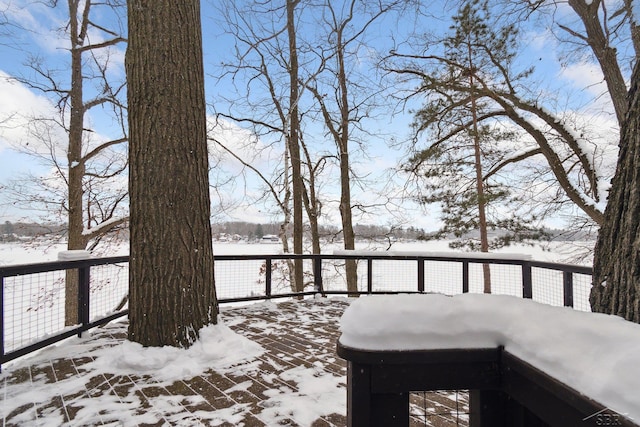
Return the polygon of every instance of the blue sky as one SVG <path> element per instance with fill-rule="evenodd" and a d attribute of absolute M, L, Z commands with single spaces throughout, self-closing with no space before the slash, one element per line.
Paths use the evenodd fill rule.
<path fill-rule="evenodd" d="M 51 9 L 39 3 L 31 3 L 24 0 L 0 0 L 0 9 L 24 28 L 13 28 L 11 39 L 3 38 L 0 44 L 0 108 L 0 120 L 13 115 L 54 110 L 43 94 L 6 79 L 10 76 L 29 75 L 24 64 L 30 54 L 37 55 L 47 64 L 64 72 L 67 62 L 64 35 L 60 29 L 64 27 L 66 2 L 61 2 L 57 9 Z M 603 92 L 600 70 L 588 63 L 563 64 L 558 55 L 557 42 L 545 28 L 533 26 L 528 31 L 525 59 L 532 59 L 538 70 L 537 79 L 551 93 L 561 89 L 573 94 L 573 100 L 592 99 Z M 221 83 L 211 76 L 217 72 L 216 64 L 233 59 L 233 44 L 229 35 L 225 35 L 216 18 L 216 11 L 207 0 L 203 0 L 203 23 L 204 55 L 208 101 L 216 103 L 216 110 L 225 111 L 226 106 L 220 102 L 221 96 L 232 96 L 234 88 L 227 79 Z M 369 176 L 372 183 L 385 181 L 385 169 L 394 167 L 403 153 L 399 149 L 388 148 L 384 140 L 393 137 L 399 141 L 409 136 L 408 126 L 413 117 L 406 112 L 395 116 L 388 115 L 369 121 L 374 133 L 384 137 L 367 140 L 371 157 L 356 163 L 359 173 Z M 19 126 L 0 132 L 0 184 L 22 172 L 47 173 L 46 169 L 31 157 L 15 152 L 9 148 L 9 143 L 28 139 Z M 415 17 L 405 17 L 403 22 L 388 21 L 377 27 L 368 36 L 368 40 L 380 48 L 390 43 L 389 36 L 400 36 L 399 32 L 409 29 L 415 24 L 428 28 L 438 21 L 417 22 Z M 245 219 L 268 221 L 269 204 L 242 209 L 237 213 Z M 98 133 L 106 137 L 118 136 L 111 121 L 93 113 L 91 119 Z M 109 72 L 123 77 L 124 45 L 120 44 L 112 53 L 113 65 Z M 229 197 L 243 189 L 254 192 L 255 179 L 248 175 L 247 183 L 237 183 L 229 193 Z M 15 218 L 22 215 L 1 204 L 4 198 L 0 190 L 0 218 Z M 427 228 L 436 220 L 414 210 L 414 222 Z M 311 135 L 320 143 L 327 140 L 321 130 Z M 356 191 L 357 197 L 365 200 L 373 195 L 365 191 Z M 373 67 L 373 60 L 364 56 L 362 67 Z M 228 142 L 232 144 L 235 137 L 246 138 L 245 134 L 237 130 Z M 601 98 L 591 105 L 599 110 L 603 108 Z M 125 25 L 111 18 L 107 20 L 116 27 Z M 268 162 L 279 162 L 277 158 L 263 159 L 266 168 Z M 362 218 L 364 222 L 377 222 L 376 214 L 373 218 Z M 229 170 L 239 172 L 239 167 L 228 163 Z M 326 186 L 327 194 L 331 193 L 331 183 Z M 446 28 L 446 22 L 440 21 L 438 25 Z M 241 87 L 245 82 L 237 82 Z M 278 154 L 272 150 L 271 155 Z"/>

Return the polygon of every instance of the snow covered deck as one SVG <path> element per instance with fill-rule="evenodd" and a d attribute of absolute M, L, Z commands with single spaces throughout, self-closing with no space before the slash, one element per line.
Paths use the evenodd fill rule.
<path fill-rule="evenodd" d="M 135 425 L 290 426 L 346 426 L 346 363 L 335 354 L 339 319 L 350 302 L 345 297 L 296 301 L 259 303 L 251 306 L 222 308 L 222 325 L 203 334 L 203 340 L 188 350 L 162 349 L 144 349 L 125 340 L 127 322 L 115 323 L 91 331 L 91 335 L 82 339 L 72 338 L 29 358 L 16 361 L 3 366 L 0 406 L 4 426 L 25 425 L 53 426 L 66 425 Z M 451 392 L 416 394 L 411 396 L 411 425 L 445 426 L 468 425 L 468 403 L 466 394 Z"/>

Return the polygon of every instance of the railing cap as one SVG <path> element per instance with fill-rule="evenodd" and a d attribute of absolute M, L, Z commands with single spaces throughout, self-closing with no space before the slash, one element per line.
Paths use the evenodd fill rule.
<path fill-rule="evenodd" d="M 88 259 L 92 256 L 91 251 L 85 250 L 66 250 L 58 252 L 58 260 L 62 261 L 77 260 L 84 259 Z"/>

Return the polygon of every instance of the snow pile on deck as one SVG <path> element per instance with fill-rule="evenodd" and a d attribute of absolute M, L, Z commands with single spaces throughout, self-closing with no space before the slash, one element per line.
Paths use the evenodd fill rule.
<path fill-rule="evenodd" d="M 550 306 L 511 296 L 466 294 L 450 297 L 442 295 L 423 295 L 368 296 L 360 298 L 351 304 L 342 317 L 340 327 L 341 332 L 340 343 L 345 346 L 360 349 L 381 351 L 505 347 L 509 352 L 555 377 L 569 386 L 602 403 L 617 412 L 640 421 L 640 325 L 626 321 L 620 317 L 576 311 L 568 308 Z"/>
<path fill-rule="evenodd" d="M 167 346 L 161 348 L 155 347 L 144 347 L 140 344 L 130 341 L 125 341 L 118 345 L 102 349 L 96 352 L 97 359 L 86 367 L 118 375 L 128 375 L 134 373 L 138 375 L 150 375 L 160 381 L 170 382 L 180 379 L 188 379 L 202 374 L 209 369 L 213 368 L 220 372 L 226 372 L 230 370 L 236 370 L 241 363 L 257 358 L 264 353 L 264 349 L 258 344 L 234 332 L 221 321 L 216 325 L 207 325 L 199 331 L 199 339 L 189 349 L 184 349 Z"/>

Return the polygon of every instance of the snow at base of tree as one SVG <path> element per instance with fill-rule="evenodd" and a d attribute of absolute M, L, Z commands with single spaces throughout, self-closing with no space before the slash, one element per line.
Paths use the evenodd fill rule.
<path fill-rule="evenodd" d="M 616 316 L 581 312 L 569 308 L 549 306 L 532 301 L 510 296 L 475 294 L 465 294 L 452 297 L 434 294 L 420 295 L 367 296 L 354 301 L 342 316 L 340 327 L 341 332 L 340 343 L 345 346 L 359 349 L 380 351 L 389 350 L 416 350 L 505 347 L 507 351 L 620 414 L 640 421 L 640 365 L 637 358 L 640 353 L 640 326 Z"/>
<path fill-rule="evenodd" d="M 222 323 L 215 325 L 207 325 L 199 331 L 199 340 L 187 349 L 176 348 L 168 346 L 162 347 L 144 347 L 138 343 L 130 341 L 124 341 L 119 345 L 106 348 L 95 352 L 96 358 L 94 362 L 87 365 L 88 368 L 117 375 L 129 375 L 133 373 L 152 376 L 160 381 L 167 382 L 198 376 L 213 367 L 219 372 L 236 371 L 239 364 L 244 361 L 254 359 L 261 355 L 265 351 L 259 344 L 232 331 L 229 327 Z"/>

